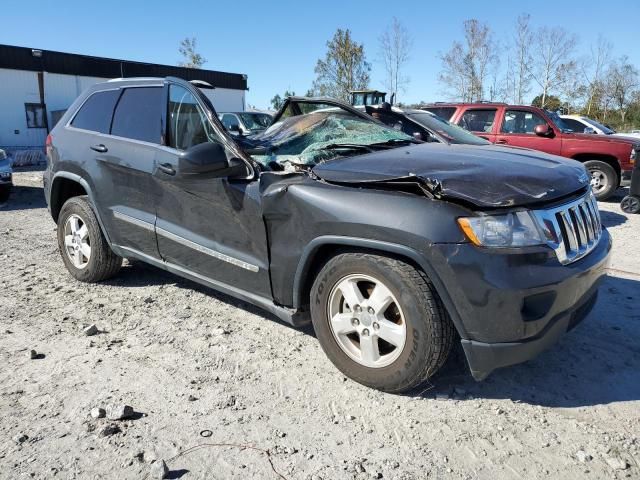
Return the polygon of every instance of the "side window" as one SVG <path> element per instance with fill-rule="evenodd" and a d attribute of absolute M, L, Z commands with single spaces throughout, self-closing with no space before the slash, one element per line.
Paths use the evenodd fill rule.
<path fill-rule="evenodd" d="M 161 136 L 162 87 L 137 87 L 135 88 L 126 88 L 123 92 L 115 110 L 111 131 L 112 135 L 159 144 Z"/>
<path fill-rule="evenodd" d="M 534 112 L 518 110 L 506 110 L 501 130 L 502 133 L 523 134 L 535 134 L 534 128 L 538 125 L 547 123 L 544 119 Z"/>
<path fill-rule="evenodd" d="M 484 132 L 489 133 L 492 131 L 496 113 L 496 109 L 471 109 L 466 110 L 458 122 L 458 125 L 472 132 Z"/>
<path fill-rule="evenodd" d="M 222 118 L 222 122 L 223 124 L 227 130 L 233 130 L 238 131 L 240 128 L 238 120 L 236 116 L 232 114 L 224 114 Z"/>
<path fill-rule="evenodd" d="M 77 128 L 83 129 L 105 134 L 109 133 L 114 107 L 120 95 L 121 90 L 111 90 L 94 93 L 84 103 L 73 119 L 71 125 Z"/>
<path fill-rule="evenodd" d="M 169 146 L 181 150 L 185 150 L 196 145 L 207 142 L 220 142 L 212 127 L 204 111 L 195 98 L 189 91 L 182 87 L 177 85 L 170 85 L 169 90 L 169 104 L 168 108 L 169 120 Z"/>
<path fill-rule="evenodd" d="M 586 126 L 580 122 L 574 119 L 568 118 L 562 118 L 562 122 L 570 129 L 574 132 L 579 133 L 583 133 Z"/>

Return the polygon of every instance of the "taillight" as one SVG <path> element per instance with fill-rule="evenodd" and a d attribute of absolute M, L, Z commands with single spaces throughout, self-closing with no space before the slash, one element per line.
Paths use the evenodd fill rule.
<path fill-rule="evenodd" d="M 51 134 L 50 134 L 46 137 L 45 146 L 45 151 L 47 156 L 49 156 L 51 152 L 52 144 L 52 140 L 53 138 Z"/>

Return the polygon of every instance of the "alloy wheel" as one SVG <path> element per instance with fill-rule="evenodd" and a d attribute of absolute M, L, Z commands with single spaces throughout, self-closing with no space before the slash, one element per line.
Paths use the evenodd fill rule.
<path fill-rule="evenodd" d="M 89 234 L 87 226 L 80 216 L 73 214 L 68 217 L 65 223 L 64 230 L 64 245 L 66 254 L 74 266 L 79 269 L 83 269 L 88 265 L 91 255 L 91 250 Z"/>
<path fill-rule="evenodd" d="M 335 340 L 344 353 L 361 365 L 372 368 L 380 368 L 390 365 L 400 356 L 405 345 L 407 332 L 405 317 L 398 301 L 389 288 L 380 280 L 364 274 L 354 274 L 342 278 L 333 288 L 328 298 L 329 323 Z"/>

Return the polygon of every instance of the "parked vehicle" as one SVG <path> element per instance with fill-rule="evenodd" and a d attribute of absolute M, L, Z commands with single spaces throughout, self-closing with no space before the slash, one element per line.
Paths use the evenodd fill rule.
<path fill-rule="evenodd" d="M 601 135 L 609 135 L 617 137 L 625 137 L 635 141 L 634 138 L 640 138 L 640 133 L 633 134 L 633 130 L 631 133 L 617 132 L 609 126 L 588 117 L 580 115 L 560 115 L 564 124 L 574 132 L 577 133 L 596 134 Z"/>
<path fill-rule="evenodd" d="M 9 198 L 12 187 L 12 170 L 10 162 L 4 150 L 0 149 L 0 203 L 6 202 Z"/>
<path fill-rule="evenodd" d="M 264 130 L 271 124 L 272 116 L 266 113 L 260 112 L 226 112 L 218 115 L 223 125 L 230 133 L 238 135 L 250 135 Z"/>
<path fill-rule="evenodd" d="M 452 144 L 491 145 L 491 142 L 472 134 L 466 130 L 445 120 L 430 112 L 424 110 L 393 107 L 387 103 L 376 106 L 355 107 L 365 112 L 386 125 L 422 141 Z"/>
<path fill-rule="evenodd" d="M 637 153 L 640 149 L 640 142 L 633 139 L 611 136 L 598 136 L 573 132 L 556 113 L 529 106 L 517 106 L 498 103 L 454 104 L 438 103 L 422 107 L 494 143 L 529 148 L 574 159 L 583 163 L 591 175 L 591 184 L 597 199 L 604 200 L 612 196 L 619 186 L 628 184 Z"/>
<path fill-rule="evenodd" d="M 586 171 L 580 163 L 526 150 L 420 142 L 337 100 L 289 97 L 267 131 L 248 137 L 232 137 L 220 122 L 210 101 L 193 85 L 177 78 L 129 79 L 94 85 L 79 97 L 47 139 L 48 164 L 44 176 L 46 200 L 56 227 L 62 260 L 72 276 L 83 282 L 97 282 L 116 275 L 124 257 L 140 260 L 264 308 L 294 326 L 311 321 L 323 350 L 345 375 L 368 386 L 391 392 L 407 391 L 426 380 L 444 364 L 454 341 L 461 340 L 472 375 L 480 381 L 496 368 L 531 359 L 583 319 L 593 305 L 608 262 L 611 240 L 601 221 Z"/>

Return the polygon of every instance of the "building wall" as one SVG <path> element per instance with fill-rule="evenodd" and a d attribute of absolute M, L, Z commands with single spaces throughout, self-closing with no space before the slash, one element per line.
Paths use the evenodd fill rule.
<path fill-rule="evenodd" d="M 27 128 L 27 116 L 25 110 L 25 103 L 40 103 L 40 99 L 37 72 L 7 69 L 0 69 L 0 148 L 12 150 L 43 148 L 47 133 L 45 128 Z M 85 89 L 96 83 L 105 81 L 105 78 L 58 74 L 44 72 L 44 88 L 49 126 L 53 128 L 55 122 L 51 112 L 66 110 Z M 212 90 L 202 90 L 210 98 L 217 112 L 232 111 L 244 111 L 245 101 L 245 91 L 222 88 L 217 88 Z"/>
<path fill-rule="evenodd" d="M 0 148 L 6 147 L 15 148 L 39 146 L 43 146 L 46 138 L 46 129 L 28 128 L 25 107 L 25 103 L 40 103 L 37 73 L 26 71 L 0 69 Z"/>

